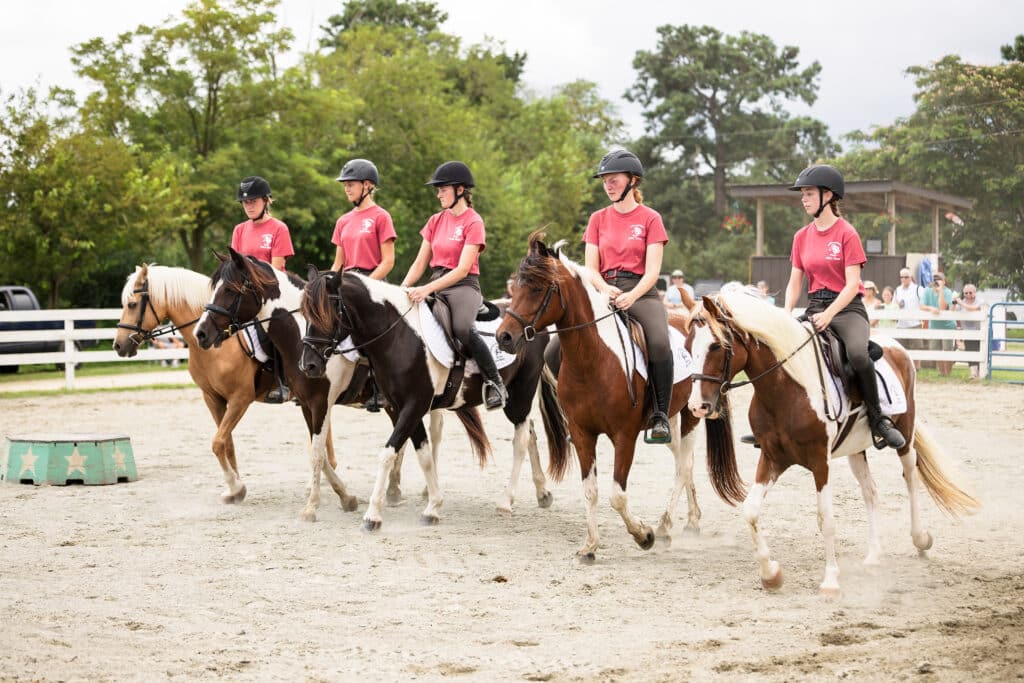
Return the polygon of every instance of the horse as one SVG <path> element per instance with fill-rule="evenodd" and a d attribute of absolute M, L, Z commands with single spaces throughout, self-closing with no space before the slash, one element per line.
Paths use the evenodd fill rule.
<path fill-rule="evenodd" d="M 230 504 L 243 502 L 248 491 L 239 474 L 232 432 L 253 401 L 262 401 L 273 382 L 272 374 L 261 372 L 260 365 L 241 344 L 230 344 L 208 351 L 201 351 L 192 330 L 211 294 L 210 279 L 206 275 L 182 268 L 142 264 L 129 275 L 122 292 L 122 310 L 112 348 L 120 357 L 134 357 L 143 343 L 171 330 L 160 327 L 164 320 L 171 320 L 172 329 L 177 329 L 188 343 L 189 355 L 188 370 L 193 380 L 202 392 L 204 400 L 217 426 L 212 442 L 212 449 L 223 471 L 226 488 L 220 497 L 222 502 Z M 333 446 L 328 438 L 328 454 L 332 467 L 336 464 Z"/>
<path fill-rule="evenodd" d="M 422 417 L 431 410 L 450 382 L 448 369 L 428 347 L 420 315 L 433 315 L 423 305 L 418 311 L 402 288 L 352 272 L 341 274 L 329 271 L 308 281 L 302 311 L 309 324 L 301 360 L 301 370 L 312 378 L 321 374 L 325 357 L 346 337 L 370 359 L 376 382 L 397 415 L 394 429 L 380 452 L 378 476 L 363 521 L 363 530 L 374 531 L 382 526 L 381 507 L 383 477 L 400 448 L 411 437 L 427 482 L 427 504 L 421 515 L 422 524 L 438 524 L 442 498 L 437 477 L 436 454 L 429 453 L 418 433 L 422 432 Z M 541 409 L 551 458 L 558 457 L 568 448 L 565 427 L 553 387 L 540 381 L 543 368 L 543 346 L 515 355 L 513 362 L 500 370 L 509 395 L 503 413 L 516 429 L 513 439 L 514 456 L 512 474 L 497 508 L 510 513 L 515 487 L 525 452 L 529 452 L 539 507 L 549 507 L 552 501 L 539 460 L 532 422 L 528 419 L 537 390 L 541 385 Z M 461 386 L 448 387 L 450 395 L 456 389 L 449 407 L 461 418 L 482 467 L 491 448 L 475 407 L 482 403 L 482 376 L 467 367 Z"/>
<path fill-rule="evenodd" d="M 580 563 L 594 563 L 599 542 L 597 520 L 596 439 L 602 434 L 609 436 L 614 446 L 614 488 L 610 501 L 638 545 L 645 550 L 652 548 L 656 535 L 645 522 L 628 511 L 626 489 L 638 436 L 644 424 L 646 382 L 636 370 L 628 343 L 622 343 L 615 321 L 610 318 L 608 297 L 596 291 L 585 274 L 584 267 L 544 244 L 542 230 L 530 235 L 528 253 L 519 265 L 505 319 L 496 333 L 500 348 L 511 353 L 545 334 L 544 329 L 553 324 L 561 340 L 561 365 L 556 384 L 581 469 L 587 524 L 586 541 L 576 554 Z M 699 420 L 683 410 L 690 387 L 689 378 L 674 383 L 670 414 L 672 440 L 669 446 L 675 461 L 674 486 L 657 530 L 657 538 L 669 544 L 674 512 L 682 491 L 688 495 L 687 533 L 699 533 L 700 508 L 697 503 L 692 477 L 695 428 Z M 557 480 L 564 476 L 568 463 L 568 457 L 560 457 L 549 462 L 550 475 Z M 684 335 L 687 323 L 687 316 L 671 315 L 669 324 Z"/>
<path fill-rule="evenodd" d="M 835 551 L 835 528 L 830 477 L 830 459 L 846 456 L 861 489 L 868 516 L 868 551 L 864 564 L 878 565 L 881 548 L 876 522 L 877 490 L 867 464 L 866 448 L 874 442 L 857 394 L 851 397 L 849 413 L 834 409 L 835 400 L 826 396 L 823 359 L 817 345 L 809 343 L 816 335 L 785 311 L 762 300 L 755 290 L 730 282 L 714 297 L 705 296 L 694 309 L 688 343 L 699 373 L 695 374 L 688 405 L 693 415 L 707 418 L 708 456 L 713 486 L 723 500 L 732 505 L 742 502 L 743 515 L 750 527 L 762 584 L 766 590 L 779 590 L 783 581 L 780 563 L 772 558 L 759 521 L 763 500 L 780 475 L 792 465 L 801 465 L 812 473 L 817 493 L 818 520 L 825 546 L 825 573 L 818 592 L 826 596 L 839 595 L 839 571 Z M 895 340 L 876 338 L 906 397 L 906 410 L 892 418 L 907 442 L 898 452 L 910 501 L 912 542 L 922 556 L 934 541 L 921 522 L 917 490 L 918 474 L 936 505 L 952 516 L 974 512 L 980 505 L 944 467 L 939 445 L 916 418 L 914 364 L 905 350 Z M 761 451 L 753 485 L 747 495 L 736 469 L 732 438 L 720 428 L 732 418 L 721 410 L 721 402 L 732 388 L 750 383 L 754 389 L 748 417 Z M 735 384 L 732 380 L 741 370 L 751 379 Z"/>

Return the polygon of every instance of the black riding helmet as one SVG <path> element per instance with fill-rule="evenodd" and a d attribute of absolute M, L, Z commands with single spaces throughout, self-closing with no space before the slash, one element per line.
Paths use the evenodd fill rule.
<path fill-rule="evenodd" d="M 375 188 L 379 183 L 379 176 L 377 168 L 371 161 L 364 159 L 354 159 L 347 162 L 343 167 L 337 179 L 338 182 L 355 181 L 371 181 Z M 358 200 L 352 202 L 355 207 L 359 207 L 372 190 L 368 191 L 364 189 Z"/>
<path fill-rule="evenodd" d="M 259 176 L 250 176 L 242 179 L 237 189 L 236 196 L 236 201 L 241 202 L 248 199 L 259 198 L 271 198 L 271 189 L 269 183 L 263 178 Z M 263 218 L 266 213 L 267 203 L 264 203 L 263 210 L 260 215 L 256 220 Z"/>
<path fill-rule="evenodd" d="M 815 219 L 819 217 L 824 208 L 823 193 L 826 189 L 831 191 L 836 199 L 843 199 L 845 188 L 843 176 L 835 167 L 823 164 L 809 166 L 801 172 L 789 190 L 799 191 L 804 187 L 817 187 L 819 191 L 819 207 L 814 215 Z"/>
<path fill-rule="evenodd" d="M 444 186 L 462 186 L 468 190 L 475 186 L 474 178 L 469 168 L 465 163 L 458 161 L 447 161 L 436 168 L 431 178 L 425 185 L 437 187 Z M 448 209 L 453 208 L 464 195 L 465 191 L 461 193 L 456 192 L 452 205 Z"/>
<path fill-rule="evenodd" d="M 616 173 L 627 173 L 630 177 L 630 181 L 618 199 L 614 203 L 622 202 L 635 186 L 632 177 L 643 177 L 643 167 L 637 156 L 624 148 L 607 153 L 601 160 L 597 173 L 592 178 L 600 178 L 605 175 Z"/>

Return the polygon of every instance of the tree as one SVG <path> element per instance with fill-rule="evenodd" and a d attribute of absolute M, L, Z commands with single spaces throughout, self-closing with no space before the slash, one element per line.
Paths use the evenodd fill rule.
<path fill-rule="evenodd" d="M 726 36 L 711 26 L 664 26 L 658 27 L 659 40 L 657 52 L 639 51 L 632 62 L 639 76 L 625 98 L 644 105 L 648 136 L 664 151 L 663 156 L 677 158 L 690 176 L 711 169 L 714 214 L 720 218 L 727 212 L 726 185 L 731 174 L 759 159 L 778 163 L 806 165 L 807 158 L 799 159 L 799 143 L 803 137 L 812 149 L 830 145 L 821 125 L 809 118 L 791 119 L 782 108 L 785 101 L 800 100 L 810 105 L 816 100 L 816 81 L 822 67 L 816 62 L 800 71 L 798 64 L 798 48 L 789 45 L 779 49 L 769 37 L 744 31 L 738 36 Z"/>
<path fill-rule="evenodd" d="M 448 17 L 447 13 L 439 9 L 436 3 L 423 0 L 350 0 L 345 3 L 343 13 L 329 17 L 325 26 L 321 27 L 326 35 L 319 43 L 325 48 L 338 48 L 342 43 L 341 35 L 345 32 L 360 26 L 375 26 L 389 29 L 394 28 L 406 29 L 411 31 L 415 39 L 421 42 L 432 34 L 436 34 Z"/>
<path fill-rule="evenodd" d="M 1024 62 L 1024 33 L 1016 36 L 1013 44 L 1001 46 L 1001 54 L 1003 59 L 1008 62 Z"/>
<path fill-rule="evenodd" d="M 1016 61 L 990 66 L 968 64 L 953 54 L 927 66 L 911 67 L 907 72 L 916 78 L 916 112 L 892 125 L 854 136 L 858 145 L 843 162 L 863 176 L 889 177 L 976 199 L 975 208 L 964 217 L 964 226 L 952 226 L 950 238 L 945 241 L 945 260 L 953 266 L 948 270 L 985 286 L 1010 286 L 1024 292 L 1024 62 Z"/>

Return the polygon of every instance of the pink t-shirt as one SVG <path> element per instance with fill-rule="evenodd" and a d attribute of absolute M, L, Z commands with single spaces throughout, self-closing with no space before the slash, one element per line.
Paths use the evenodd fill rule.
<path fill-rule="evenodd" d="M 660 213 L 644 205 L 638 205 L 635 209 L 625 214 L 620 213 L 610 206 L 595 212 L 591 216 L 583 238 L 584 243 L 596 245 L 599 251 L 599 265 L 602 272 L 613 270 L 624 270 L 643 275 L 646 267 L 646 251 L 648 244 L 659 243 L 667 243 L 668 237 Z"/>
<path fill-rule="evenodd" d="M 374 205 L 362 211 L 351 210 L 337 220 L 332 239 L 332 243 L 342 248 L 344 255 L 344 269 L 357 268 L 373 271 L 382 261 L 381 244 L 397 238 L 390 213 L 378 206 Z"/>
<path fill-rule="evenodd" d="M 283 222 L 270 216 L 266 221 L 257 224 L 250 220 L 236 225 L 232 234 L 231 246 L 234 250 L 245 256 L 253 256 L 259 259 L 271 263 L 273 257 L 286 257 L 293 256 L 294 252 L 288 228 Z"/>
<path fill-rule="evenodd" d="M 470 208 L 457 217 L 447 209 L 431 216 L 420 232 L 421 236 L 431 244 L 432 252 L 430 264 L 431 268 L 442 267 L 452 269 L 457 268 L 464 245 L 479 245 L 480 250 L 470 270 L 470 274 L 479 275 L 479 253 L 483 252 L 486 246 L 486 232 L 483 220 L 474 209 Z"/>
<path fill-rule="evenodd" d="M 852 265 L 862 265 L 866 263 L 866 257 L 858 233 L 846 220 L 840 217 L 828 230 L 819 231 L 813 222 L 799 230 L 794 237 L 791 255 L 792 266 L 806 273 L 808 280 L 808 291 L 812 293 L 822 289 L 840 292 L 846 284 L 845 267 Z M 864 294 L 863 283 L 859 288 L 859 293 Z"/>

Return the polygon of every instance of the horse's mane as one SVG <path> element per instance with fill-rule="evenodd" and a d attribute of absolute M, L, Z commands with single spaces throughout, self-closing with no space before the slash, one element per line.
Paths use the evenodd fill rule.
<path fill-rule="evenodd" d="M 807 340 L 809 332 L 790 313 L 763 300 L 758 294 L 756 288 L 744 286 L 736 281 L 723 286 L 715 299 L 719 306 L 733 321 L 735 325 L 769 347 L 778 360 L 782 360 L 791 354 Z M 820 395 L 820 382 L 814 344 L 807 344 L 782 365 L 783 369 L 807 390 L 812 399 Z"/>
<path fill-rule="evenodd" d="M 126 305 L 136 288 L 140 273 L 145 269 L 149 295 L 158 304 L 170 306 L 184 304 L 195 310 L 201 310 L 210 297 L 211 281 L 206 275 L 183 268 L 151 264 L 146 266 L 137 266 L 135 272 L 129 275 L 121 295 L 122 305 Z"/>
<path fill-rule="evenodd" d="M 539 243 L 545 236 L 543 230 L 538 230 L 531 234 L 529 241 L 531 247 L 527 255 L 521 262 L 519 272 L 522 277 L 528 281 L 548 283 L 557 282 L 559 277 L 558 263 L 562 264 L 576 280 L 578 280 L 588 295 L 596 318 L 608 311 L 609 300 L 607 295 L 600 293 L 591 283 L 585 266 L 577 263 L 567 256 L 561 249 L 566 243 L 563 239 L 555 243 L 551 250 L 556 256 L 540 254 L 534 247 L 535 243 Z"/>
<path fill-rule="evenodd" d="M 257 295 L 262 298 L 266 298 L 266 289 L 280 284 L 275 268 L 270 264 L 254 257 L 245 257 L 250 275 L 250 283 Z M 226 287 L 233 291 L 241 291 L 244 279 L 239 276 L 239 269 L 231 258 L 223 261 L 216 269 L 211 279 L 213 285 L 224 281 Z M 303 289 L 306 282 L 293 273 L 285 272 L 286 279 L 299 290 Z"/>
<path fill-rule="evenodd" d="M 328 284 L 328 278 L 335 277 L 327 274 L 309 280 L 306 285 L 305 292 L 301 305 L 301 313 L 311 326 L 319 330 L 332 330 L 334 326 L 334 316 L 336 309 L 329 297 Z"/>

